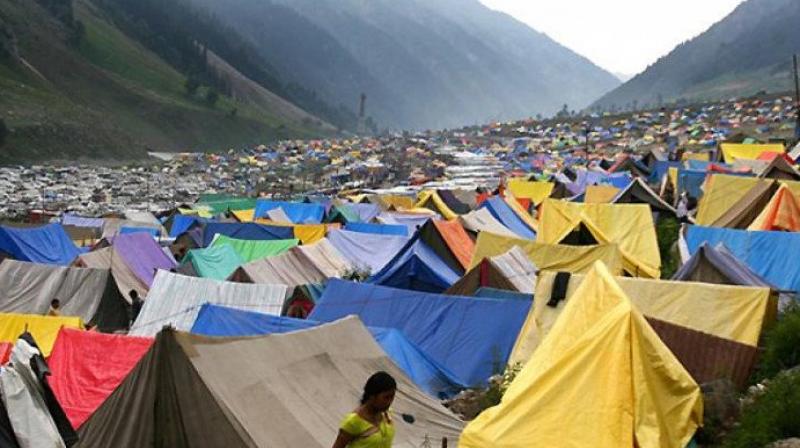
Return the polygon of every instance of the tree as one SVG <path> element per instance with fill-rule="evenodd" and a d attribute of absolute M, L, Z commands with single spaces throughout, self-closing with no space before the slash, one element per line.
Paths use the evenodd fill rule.
<path fill-rule="evenodd" d="M 0 146 L 3 146 L 9 133 L 9 130 L 5 123 L 5 122 L 1 117 L 0 119 Z"/>
<path fill-rule="evenodd" d="M 209 88 L 206 93 L 205 97 L 206 101 L 211 107 L 215 106 L 219 99 L 219 94 L 216 89 L 212 88 Z"/>
<path fill-rule="evenodd" d="M 184 83 L 184 87 L 186 91 L 190 96 L 194 96 L 200 86 L 199 80 L 193 76 L 189 76 Z"/>

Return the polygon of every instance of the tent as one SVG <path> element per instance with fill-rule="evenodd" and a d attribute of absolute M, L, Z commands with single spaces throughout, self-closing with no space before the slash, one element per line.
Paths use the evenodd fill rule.
<path fill-rule="evenodd" d="M 648 204 L 653 212 L 668 213 L 672 215 L 676 215 L 676 209 L 671 205 L 665 201 L 640 178 L 636 178 L 626 187 L 619 192 L 610 202 L 620 204 Z"/>
<path fill-rule="evenodd" d="M 218 235 L 212 242 L 209 247 L 218 247 L 224 245 L 230 246 L 243 262 L 249 262 L 268 257 L 279 255 L 298 245 L 301 242 L 297 239 L 279 240 L 244 240 L 232 238 L 224 235 Z"/>
<path fill-rule="evenodd" d="M 419 230 L 419 238 L 423 241 L 443 260 L 455 271 L 461 274 L 468 268 L 474 251 L 474 242 L 458 220 L 445 221 L 441 220 L 430 220 Z"/>
<path fill-rule="evenodd" d="M 266 216 L 270 211 L 277 210 L 281 210 L 292 223 L 299 224 L 318 224 L 322 222 L 325 214 L 325 207 L 320 204 L 300 203 L 259 199 L 256 204 L 254 214 L 255 218 L 261 218 Z"/>
<path fill-rule="evenodd" d="M 800 199 L 785 185 L 781 185 L 761 212 L 748 227 L 748 230 L 763 231 L 784 231 L 795 232 L 800 231 Z"/>
<path fill-rule="evenodd" d="M 74 428 L 79 428 L 126 377 L 152 344 L 153 339 L 101 333 L 65 328 L 60 329 L 48 361 L 51 372 L 49 381 L 54 393 Z"/>
<path fill-rule="evenodd" d="M 403 249 L 408 242 L 409 238 L 401 236 L 362 233 L 345 230 L 332 230 L 328 236 L 328 240 L 349 263 L 356 268 L 366 270 L 370 273 L 377 273 Z"/>
<path fill-rule="evenodd" d="M 61 218 L 61 222 L 62 226 L 71 226 L 88 228 L 97 229 L 102 229 L 104 222 L 103 218 L 96 218 L 86 217 L 75 215 L 69 213 L 65 213 Z"/>
<path fill-rule="evenodd" d="M 189 329 L 194 321 L 201 305 L 205 303 L 213 303 L 238 308 L 274 314 L 279 314 L 288 288 L 284 285 L 254 284 L 246 284 L 220 281 L 186 276 L 160 270 L 141 310 L 129 333 L 133 336 L 154 336 L 165 326 L 171 326 L 176 329 L 184 331 Z"/>
<path fill-rule="evenodd" d="M 80 253 L 78 249 L 60 224 L 49 224 L 41 227 L 17 228 L 5 226 L 0 226 L 0 251 L 15 260 L 66 266 L 70 264 Z"/>
<path fill-rule="evenodd" d="M 395 210 L 410 209 L 414 207 L 414 198 L 409 196 L 390 194 L 380 194 L 378 195 L 370 196 L 368 201 L 380 205 L 385 210 Z"/>
<path fill-rule="evenodd" d="M 494 218 L 520 238 L 532 239 L 536 238 L 536 233 L 534 227 L 525 222 L 504 199 L 498 196 L 494 196 L 484 201 L 481 207 L 489 211 Z"/>
<path fill-rule="evenodd" d="M 440 218 L 437 214 L 427 209 L 420 209 L 426 212 L 382 212 L 377 219 L 380 224 L 401 225 L 407 226 L 408 231 L 407 235 L 412 235 L 430 219 L 436 219 Z"/>
<path fill-rule="evenodd" d="M 433 360 L 407 339 L 397 329 L 369 328 L 370 332 L 381 347 L 389 356 L 417 386 L 434 397 L 449 397 L 465 387 L 452 374 Z M 270 315 L 239 310 L 206 304 L 201 309 L 191 331 L 192 333 L 209 336 L 249 336 L 298 331 L 320 326 L 319 322 Z"/>
<path fill-rule="evenodd" d="M 379 271 L 369 278 L 367 282 L 379 285 L 418 291 L 440 293 L 452 286 L 459 279 L 460 274 L 439 257 L 433 249 L 418 236 L 411 239 L 403 249 Z"/>
<path fill-rule="evenodd" d="M 60 311 L 62 315 L 80 317 L 83 321 L 95 324 L 103 331 L 110 331 L 127 328 L 129 323 L 127 303 L 120 295 L 107 269 L 91 269 L 63 267 L 10 260 L 5 260 L 0 267 L 0 312 L 44 315 L 48 313 L 52 299 L 58 299 L 60 303 Z"/>
<path fill-rule="evenodd" d="M 526 363 L 503 397 L 500 404 L 483 412 L 465 428 L 459 442 L 461 448 L 549 446 L 612 447 L 685 447 L 702 424 L 703 402 L 700 388 L 676 359 L 607 270 L 598 262 L 564 308 L 562 315 L 538 349 Z"/>
<path fill-rule="evenodd" d="M 737 200 L 728 205 L 729 200 L 720 199 L 718 205 L 710 205 L 712 202 L 701 201 L 698 213 L 698 219 L 702 216 L 702 221 L 707 221 L 707 216 L 712 213 L 716 218 L 708 224 L 714 227 L 741 228 L 746 229 L 763 209 L 780 186 L 775 181 L 761 180 L 751 186 L 743 193 L 731 193 Z M 713 192 L 714 197 L 709 197 L 708 201 L 712 201 L 719 196 L 716 187 Z M 717 185 L 716 175 L 712 180 L 710 185 Z M 727 205 L 727 209 L 723 210 L 721 206 Z M 716 210 L 722 210 L 719 215 Z M 695 221 L 700 222 L 700 218 Z M 712 206 L 715 210 L 711 211 Z"/>
<path fill-rule="evenodd" d="M 447 290 L 444 294 L 465 296 L 474 295 L 479 288 L 489 288 L 526 293 L 529 297 L 533 294 L 536 277 L 537 268 L 530 260 L 525 252 L 519 246 L 515 246 L 504 254 L 483 259 L 479 264 L 467 272 L 463 277 Z"/>
<path fill-rule="evenodd" d="M 553 190 L 554 184 L 550 182 L 528 181 L 521 178 L 513 178 L 508 180 L 507 184 L 507 188 L 515 198 L 528 199 L 533 203 L 537 205 L 539 204 L 549 197 Z"/>
<path fill-rule="evenodd" d="M 441 189 L 436 191 L 440 198 L 448 208 L 458 215 L 468 213 L 473 207 L 469 204 L 474 202 L 474 192 L 463 190 L 443 190 Z"/>
<path fill-rule="evenodd" d="M 218 245 L 206 248 L 190 250 L 184 258 L 178 271 L 186 275 L 219 280 L 225 280 L 240 266 L 244 263 L 243 259 L 237 253 L 234 248 L 228 245 Z"/>
<path fill-rule="evenodd" d="M 584 196 L 583 203 L 609 203 L 622 191 L 618 188 L 610 185 L 592 185 L 587 187 Z"/>
<path fill-rule="evenodd" d="M 739 159 L 758 159 L 760 155 L 766 152 L 784 153 L 785 149 L 783 144 L 744 144 L 724 143 L 720 145 L 725 162 L 731 163 Z"/>
<path fill-rule="evenodd" d="M 431 294 L 332 279 L 309 317 L 312 320 L 330 322 L 352 314 L 358 315 L 367 326 L 398 329 L 410 340 L 439 363 L 450 369 L 463 384 L 475 385 L 484 384 L 490 376 L 503 370 L 517 334 L 530 307 L 530 302 L 515 300 L 501 300 Z"/>
<path fill-rule="evenodd" d="M 254 223 L 215 223 L 209 222 L 204 225 L 203 230 L 203 247 L 206 247 L 212 243 L 217 234 L 239 239 L 244 240 L 287 240 L 296 238 L 292 227 L 284 226 L 265 225 Z"/>
<path fill-rule="evenodd" d="M 753 231 L 695 226 L 689 226 L 686 232 L 685 240 L 689 255 L 695 254 L 704 242 L 715 247 L 719 244 L 724 244 L 734 256 L 744 263 L 754 272 L 783 291 L 800 291 L 800 272 L 793 263 L 786 262 L 793 259 L 800 249 L 800 233 L 793 232 Z"/>
<path fill-rule="evenodd" d="M 769 163 L 758 175 L 759 177 L 764 178 L 796 181 L 800 181 L 800 173 L 792 165 L 785 154 L 783 157 L 773 157 Z"/>
<path fill-rule="evenodd" d="M 585 204 L 549 199 L 543 203 L 541 210 L 541 222 L 536 242 L 555 244 L 561 243 L 582 245 L 586 236 L 589 241 L 604 244 L 617 243 L 622 253 L 625 270 L 631 275 L 658 278 L 660 274 L 661 261 L 654 223 L 649 206 L 642 204 Z"/>
<path fill-rule="evenodd" d="M 672 280 L 679 281 L 689 281 L 718 284 L 762 287 L 777 290 L 777 288 L 754 272 L 746 265 L 735 257 L 723 244 L 714 247 L 704 242 L 686 263 L 673 275 Z"/>
<path fill-rule="evenodd" d="M 442 216 L 444 219 L 449 220 L 455 219 L 458 215 L 446 204 L 435 190 L 426 190 L 420 192 L 418 196 L 418 201 L 414 207 L 417 208 L 426 208 Z"/>
<path fill-rule="evenodd" d="M 403 225 L 379 224 L 358 222 L 356 223 L 349 223 L 345 225 L 344 230 L 355 232 L 375 234 L 385 235 L 408 236 L 409 234 L 409 230 L 407 226 Z"/>
<path fill-rule="evenodd" d="M 0 342 L 15 343 L 21 334 L 27 331 L 32 335 L 40 349 L 44 357 L 49 357 L 51 352 L 59 331 L 62 327 L 80 329 L 84 328 L 82 320 L 78 317 L 61 317 L 21 314 L 0 313 Z"/>
<path fill-rule="evenodd" d="M 465 229 L 475 233 L 488 232 L 510 238 L 519 238 L 519 236 L 506 227 L 499 221 L 486 209 L 482 208 L 461 216 L 459 216 L 459 221 Z"/>
<path fill-rule="evenodd" d="M 79 447 L 106 447 L 133 448 L 155 446 L 182 448 L 201 446 L 227 447 L 231 446 L 328 448 L 337 435 L 341 417 L 352 410 L 359 398 L 366 379 L 377 370 L 387 371 L 398 380 L 398 390 L 392 410 L 397 416 L 405 414 L 415 417 L 412 425 L 399 417 L 395 419 L 396 433 L 394 447 L 407 448 L 420 446 L 426 440 L 455 439 L 463 425 L 452 413 L 422 391 L 389 359 L 359 320 L 351 318 L 299 332 L 247 338 L 214 338 L 166 330 L 160 332 L 154 344 L 123 382 L 80 429 Z"/>
<path fill-rule="evenodd" d="M 617 244 L 607 244 L 591 246 L 575 246 L 537 243 L 532 241 L 505 237 L 482 231 L 477 238 L 475 251 L 470 267 L 476 267 L 483 259 L 504 254 L 515 247 L 520 247 L 527 255 L 530 261 L 540 270 L 550 270 L 574 272 L 587 272 L 596 261 L 603 261 L 615 275 L 623 272 L 622 255 Z"/>

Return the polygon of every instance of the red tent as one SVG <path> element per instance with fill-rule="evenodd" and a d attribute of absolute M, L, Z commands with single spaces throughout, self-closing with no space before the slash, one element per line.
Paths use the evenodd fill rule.
<path fill-rule="evenodd" d="M 13 344 L 8 342 L 2 342 L 0 345 L 0 365 L 4 365 L 8 362 L 11 352 L 13 348 Z"/>

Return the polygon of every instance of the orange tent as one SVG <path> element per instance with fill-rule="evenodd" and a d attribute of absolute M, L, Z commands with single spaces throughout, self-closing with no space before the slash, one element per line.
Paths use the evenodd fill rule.
<path fill-rule="evenodd" d="M 748 230 L 763 231 L 789 231 L 793 232 L 800 231 L 800 198 L 794 195 L 786 185 L 782 185 L 773 196 L 771 200 L 749 227 Z"/>

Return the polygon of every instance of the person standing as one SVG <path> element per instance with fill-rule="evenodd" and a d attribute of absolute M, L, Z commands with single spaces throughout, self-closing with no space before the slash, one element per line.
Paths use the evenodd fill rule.
<path fill-rule="evenodd" d="M 372 375 L 365 384 L 360 406 L 354 412 L 347 414 L 342 422 L 337 438 L 332 448 L 391 448 L 395 433 L 395 429 L 389 409 L 394 400 L 397 388 L 395 379 L 386 372 L 381 371 Z"/>
<path fill-rule="evenodd" d="M 139 296 L 137 290 L 132 290 L 128 293 L 131 300 L 130 316 L 129 323 L 131 327 L 141 311 L 143 304 L 143 300 Z"/>
<path fill-rule="evenodd" d="M 51 302 L 49 310 L 47 315 L 49 316 L 56 317 L 61 316 L 60 307 L 60 300 L 56 298 L 54 298 Z"/>

